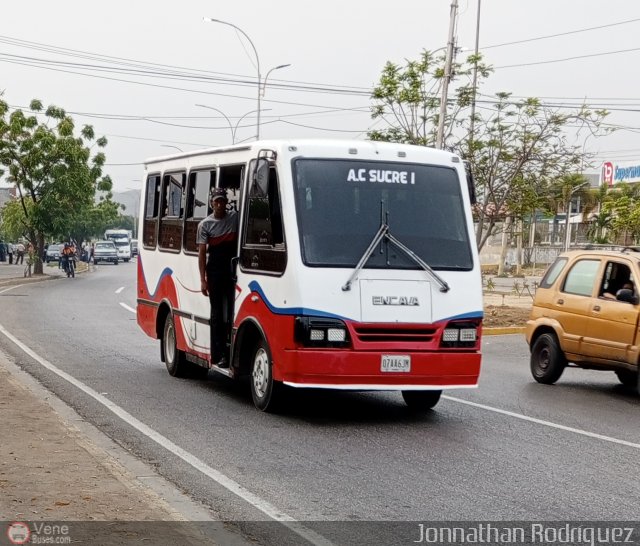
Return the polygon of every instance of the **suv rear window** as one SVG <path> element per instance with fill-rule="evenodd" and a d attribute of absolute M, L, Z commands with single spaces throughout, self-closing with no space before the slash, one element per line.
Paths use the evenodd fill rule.
<path fill-rule="evenodd" d="M 552 286 L 555 282 L 559 275 L 567 264 L 567 258 L 558 258 L 549 268 L 541 281 L 539 286 L 542 288 L 548 288 Z"/>

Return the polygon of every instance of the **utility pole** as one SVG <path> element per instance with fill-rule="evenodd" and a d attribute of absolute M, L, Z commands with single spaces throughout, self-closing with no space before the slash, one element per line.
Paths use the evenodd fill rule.
<path fill-rule="evenodd" d="M 474 55 L 476 59 L 474 63 L 472 84 L 473 88 L 472 95 L 471 112 L 469 136 L 469 147 L 472 148 L 472 144 L 475 136 L 475 118 L 477 83 L 477 59 L 479 52 L 479 40 L 480 24 L 481 0 L 478 0 L 476 30 Z"/>
<path fill-rule="evenodd" d="M 455 44 L 455 32 L 458 4 L 458 0 L 452 0 L 450 16 L 450 23 L 447 47 L 445 61 L 445 67 L 443 79 L 442 88 L 436 145 L 437 149 L 442 149 L 444 142 L 444 129 L 447 110 L 448 86 L 451 78 L 453 57 Z"/>

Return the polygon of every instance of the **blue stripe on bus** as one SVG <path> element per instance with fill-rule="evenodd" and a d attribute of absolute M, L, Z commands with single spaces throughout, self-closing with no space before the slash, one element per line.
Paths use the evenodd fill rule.
<path fill-rule="evenodd" d="M 150 292 L 145 273 L 144 267 L 141 263 L 142 274 L 146 288 L 150 295 L 150 298 L 154 298 L 164 277 L 167 276 L 172 276 L 173 271 L 170 267 L 165 267 L 160 276 L 157 282 L 153 292 Z"/>
<path fill-rule="evenodd" d="M 350 318 L 318 310 L 299 307 L 280 308 L 273 305 L 266 296 L 263 290 L 257 281 L 252 281 L 248 284 L 251 291 L 257 292 L 261 297 L 271 312 L 275 314 L 284 315 L 312 316 L 317 317 L 332 318 L 352 321 Z"/>
<path fill-rule="evenodd" d="M 256 280 L 249 283 L 249 288 L 253 291 L 258 293 L 272 313 L 282 315 L 294 315 L 333 318 L 352 321 L 350 318 L 314 309 L 300 308 L 280 308 L 273 306 Z M 483 319 L 483 311 L 474 311 L 450 317 L 441 319 L 435 322 L 440 322 L 465 319 Z"/>

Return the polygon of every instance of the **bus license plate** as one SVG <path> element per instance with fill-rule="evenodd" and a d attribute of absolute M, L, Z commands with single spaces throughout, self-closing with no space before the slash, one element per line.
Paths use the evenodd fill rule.
<path fill-rule="evenodd" d="M 381 372 L 410 372 L 411 364 L 411 357 L 408 355 L 382 355 L 381 362 Z"/>

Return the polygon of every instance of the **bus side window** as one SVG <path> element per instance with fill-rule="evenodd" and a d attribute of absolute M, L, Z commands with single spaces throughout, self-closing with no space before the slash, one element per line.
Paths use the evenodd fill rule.
<path fill-rule="evenodd" d="M 189 176 L 186 204 L 186 216 L 183 246 L 186 253 L 197 253 L 197 231 L 198 225 L 210 212 L 209 196 L 210 188 L 215 187 L 216 177 L 216 170 L 192 171 Z"/>
<path fill-rule="evenodd" d="M 160 223 L 158 233 L 158 246 L 163 250 L 176 251 L 180 251 L 182 240 L 182 227 L 184 215 L 183 197 L 186 180 L 186 174 L 182 172 L 178 173 L 165 174 L 162 181 L 162 192 L 161 209 L 163 212 L 160 218 Z"/>
<path fill-rule="evenodd" d="M 156 174 L 147 176 L 145 196 L 146 196 L 145 207 L 145 213 L 143 223 L 143 246 L 150 249 L 155 249 L 157 241 L 157 233 L 158 215 L 160 203 L 160 175 Z"/>
<path fill-rule="evenodd" d="M 266 196 L 250 190 L 246 206 L 246 220 L 243 233 L 243 242 L 241 251 L 240 264 L 245 269 L 275 273 L 283 273 L 286 266 L 286 250 L 283 225 L 282 211 L 278 187 L 278 179 L 276 169 L 271 167 L 269 173 L 268 187 Z M 250 180 L 248 188 L 252 187 Z"/>
<path fill-rule="evenodd" d="M 244 177 L 245 168 L 245 164 L 234 164 L 232 165 L 223 165 L 219 166 L 219 175 L 218 186 L 226 189 L 227 191 L 228 204 L 227 209 L 238 212 L 238 195 L 241 184 Z"/>

